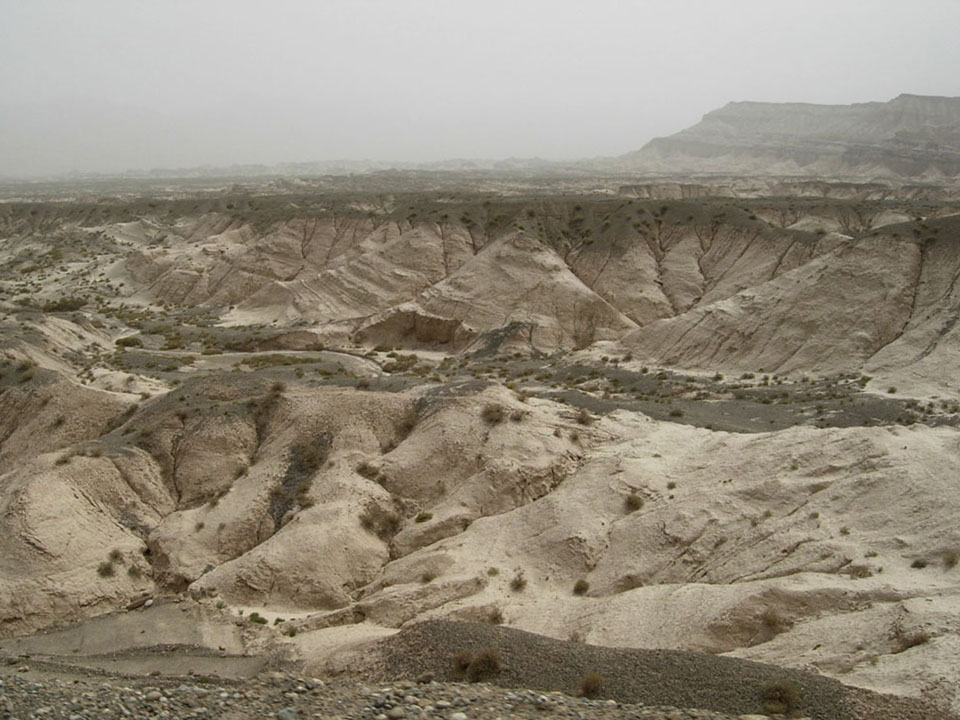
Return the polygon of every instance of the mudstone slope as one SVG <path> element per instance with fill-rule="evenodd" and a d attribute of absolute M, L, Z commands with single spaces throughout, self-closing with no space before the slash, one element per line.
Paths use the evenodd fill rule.
<path fill-rule="evenodd" d="M 100 654 L 178 642 L 237 655 L 283 657 L 316 674 L 349 669 L 370 645 L 429 618 L 494 623 L 574 642 L 617 647 L 683 649 L 815 671 L 861 687 L 959 706 L 955 662 L 960 614 L 956 480 L 959 391 L 956 384 L 960 220 L 954 200 L 906 192 L 660 199 L 674 190 L 630 187 L 619 197 L 541 195 L 511 198 L 450 193 L 325 196 L 244 193 L 88 203 L 8 203 L 0 208 L 2 283 L 0 430 L 0 632 L 4 649 L 95 660 Z M 129 609 L 162 622 L 142 639 Z M 195 607 L 178 621 L 168 602 L 184 598 Z M 86 630 L 99 621 L 119 631 Z"/>

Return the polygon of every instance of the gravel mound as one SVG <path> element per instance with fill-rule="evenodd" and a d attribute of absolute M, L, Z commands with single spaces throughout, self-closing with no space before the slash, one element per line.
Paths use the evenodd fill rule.
<path fill-rule="evenodd" d="M 425 676 L 447 681 L 464 678 L 456 663 L 458 653 L 492 648 L 499 657 L 501 669 L 484 677 L 485 681 L 507 687 L 578 694 L 586 673 L 597 673 L 603 681 L 598 697 L 631 704 L 703 709 L 734 715 L 762 713 L 765 689 L 779 683 L 794 683 L 799 690 L 798 714 L 825 720 L 844 718 L 871 720 L 946 720 L 957 717 L 920 701 L 879 694 L 846 686 L 834 680 L 806 672 L 732 658 L 685 651 L 608 648 L 552 639 L 523 631 L 486 624 L 445 621 L 429 621 L 415 625 L 381 641 L 379 671 L 384 681 Z"/>

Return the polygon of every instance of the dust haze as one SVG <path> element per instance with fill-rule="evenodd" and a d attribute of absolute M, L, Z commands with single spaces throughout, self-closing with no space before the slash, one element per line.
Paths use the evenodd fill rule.
<path fill-rule="evenodd" d="M 0 174 L 10 177 L 240 164 L 362 159 L 404 163 L 460 158 L 538 157 L 555 160 L 620 155 L 696 122 L 705 112 L 735 100 L 847 103 L 890 99 L 903 92 L 934 95 L 960 95 L 960 52 L 951 31 L 960 25 L 960 6 L 947 2 L 894 3 L 844 3 L 810 2 L 794 7 L 761 2 L 583 3 L 299 2 L 6 2 L 0 3 Z"/>

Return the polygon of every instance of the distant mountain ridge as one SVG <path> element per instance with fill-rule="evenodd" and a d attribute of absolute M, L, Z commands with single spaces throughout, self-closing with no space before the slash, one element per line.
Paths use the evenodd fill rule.
<path fill-rule="evenodd" d="M 733 102 L 706 114 L 699 123 L 668 137 L 656 138 L 639 150 L 617 158 L 615 164 L 620 168 L 662 173 L 710 173 L 872 178 L 888 177 L 937 178 L 960 176 L 960 98 L 903 94 L 890 101 L 839 105 L 796 103 Z"/>

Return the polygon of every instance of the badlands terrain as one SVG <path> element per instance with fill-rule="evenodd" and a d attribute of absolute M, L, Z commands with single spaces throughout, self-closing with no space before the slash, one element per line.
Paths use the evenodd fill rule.
<path fill-rule="evenodd" d="M 960 187 L 950 183 L 745 178 L 647 183 L 613 175 L 589 179 L 413 173 L 291 180 L 56 184 L 0 188 L 0 653 L 7 714 L 23 718 L 41 706 L 51 718 L 150 713 L 180 717 L 439 716 L 719 717 L 790 712 L 815 718 L 944 717 L 960 709 L 960 496 L 956 471 L 960 457 Z M 447 684 L 470 679 L 508 687 Z M 104 691 L 95 678 L 122 676 Z"/>

